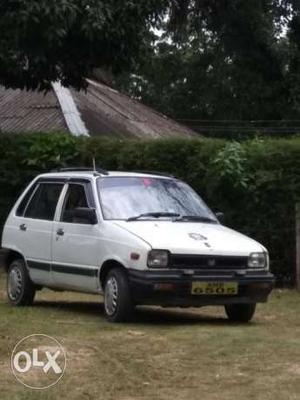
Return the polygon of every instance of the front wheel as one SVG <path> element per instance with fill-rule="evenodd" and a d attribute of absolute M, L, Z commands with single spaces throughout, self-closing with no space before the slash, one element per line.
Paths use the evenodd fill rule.
<path fill-rule="evenodd" d="M 255 313 L 256 308 L 256 304 L 231 304 L 229 305 L 225 305 L 225 310 L 229 320 L 233 322 L 247 323 L 248 322 L 252 319 Z"/>
<path fill-rule="evenodd" d="M 106 318 L 111 322 L 123 322 L 127 321 L 131 318 L 133 311 L 134 306 L 131 297 L 128 279 L 126 273 L 122 269 L 116 268 L 111 270 L 108 274 L 105 282 L 104 293 L 104 310 Z"/>
<path fill-rule="evenodd" d="M 13 261 L 9 267 L 7 278 L 7 295 L 10 303 L 15 306 L 21 306 L 32 305 L 34 298 L 36 292 L 35 287 L 30 278 L 24 261 L 25 260 L 19 259 Z"/>

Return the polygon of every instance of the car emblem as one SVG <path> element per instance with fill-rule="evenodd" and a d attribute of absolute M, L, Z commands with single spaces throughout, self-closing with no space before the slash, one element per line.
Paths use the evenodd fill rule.
<path fill-rule="evenodd" d="M 208 260 L 208 266 L 210 267 L 214 267 L 216 264 L 216 260 L 213 258 L 209 259 Z"/>
<path fill-rule="evenodd" d="M 206 241 L 207 239 L 206 237 L 198 233 L 189 233 L 189 237 L 195 240 L 202 241 Z"/>

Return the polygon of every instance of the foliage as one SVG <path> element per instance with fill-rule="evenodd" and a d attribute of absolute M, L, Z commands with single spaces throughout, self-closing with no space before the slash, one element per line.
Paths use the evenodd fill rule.
<path fill-rule="evenodd" d="M 246 152 L 243 146 L 238 142 L 229 142 L 225 147 L 220 150 L 210 164 L 211 166 L 210 170 L 215 177 L 219 177 L 219 179 L 229 181 L 227 182 L 235 188 L 241 187 L 243 189 L 247 189 L 249 177 L 245 168 L 246 160 Z M 219 181 L 215 181 L 217 185 Z"/>
<path fill-rule="evenodd" d="M 119 87 L 170 116 L 179 119 L 216 120 L 263 120 L 300 119 L 299 105 L 300 99 L 299 85 L 300 79 L 300 11 L 299 2 L 291 0 L 233 0 L 225 2 L 221 0 L 206 1 L 200 0 L 176 0 L 172 4 L 169 20 L 165 22 L 162 35 L 153 48 L 152 56 L 147 58 L 136 67 L 133 74 L 123 74 L 116 80 Z"/>
<path fill-rule="evenodd" d="M 0 0 L 0 83 L 8 87 L 38 89 L 44 90 L 49 89 L 51 82 L 60 79 L 64 85 L 71 85 L 79 88 L 85 86 L 84 78 L 90 74 L 93 69 L 101 67 L 116 72 L 127 70 L 132 67 L 142 53 L 150 33 L 150 27 L 154 27 L 159 19 L 158 13 L 165 1 L 159 0 L 149 0 L 141 2 L 137 0 L 102 0 Z"/>
<path fill-rule="evenodd" d="M 0 226 L 4 221 L 5 217 L 19 193 L 29 181 L 39 173 L 63 166 L 91 166 L 93 156 L 101 167 L 111 170 L 153 170 L 169 172 L 186 181 L 197 191 L 214 210 L 224 211 L 226 224 L 260 241 L 270 250 L 272 269 L 281 281 L 291 282 L 294 276 L 295 258 L 295 235 L 294 228 L 295 204 L 300 201 L 300 138 L 285 140 L 270 140 L 255 139 L 239 143 L 214 139 L 208 140 L 192 140 L 174 139 L 151 141 L 125 141 L 94 138 L 88 139 L 77 139 L 60 134 L 54 135 L 41 135 L 0 136 L 0 149 L 2 156 L 0 160 Z"/>

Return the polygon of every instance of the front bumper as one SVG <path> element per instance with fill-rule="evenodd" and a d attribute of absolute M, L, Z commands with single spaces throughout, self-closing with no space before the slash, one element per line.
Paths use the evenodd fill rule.
<path fill-rule="evenodd" d="M 263 271 L 190 271 L 183 270 L 145 271 L 129 270 L 129 281 L 133 300 L 136 304 L 145 305 L 157 305 L 175 307 L 195 307 L 213 305 L 237 304 L 248 303 L 262 303 L 267 301 L 268 297 L 274 286 L 274 277 L 271 273 Z M 192 282 L 237 282 L 238 286 L 238 294 L 234 295 L 192 295 Z"/>

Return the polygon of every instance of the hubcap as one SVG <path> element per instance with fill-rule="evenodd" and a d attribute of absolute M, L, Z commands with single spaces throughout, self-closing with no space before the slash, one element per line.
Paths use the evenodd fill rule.
<path fill-rule="evenodd" d="M 115 277 L 111 277 L 107 282 L 105 288 L 105 310 L 107 314 L 107 315 L 112 316 L 115 312 L 117 307 L 118 297 L 118 285 L 116 280 Z"/>
<path fill-rule="evenodd" d="M 13 267 L 10 272 L 8 278 L 8 292 L 9 296 L 13 301 L 17 300 L 20 295 L 22 291 L 22 287 L 23 283 L 22 276 L 20 269 L 17 267 Z"/>

